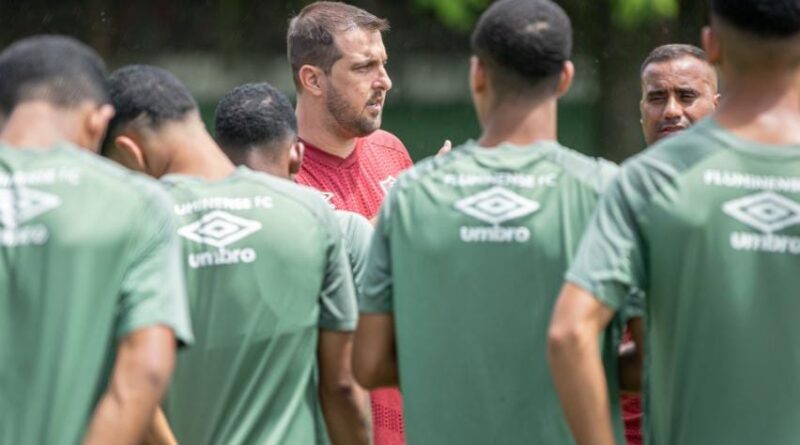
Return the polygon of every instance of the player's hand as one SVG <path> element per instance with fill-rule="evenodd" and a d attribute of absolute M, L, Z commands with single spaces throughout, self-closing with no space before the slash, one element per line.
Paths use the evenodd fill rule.
<path fill-rule="evenodd" d="M 452 144 L 450 140 L 445 140 L 443 145 L 438 151 L 436 156 L 441 156 L 446 154 L 450 152 L 452 148 Z"/>

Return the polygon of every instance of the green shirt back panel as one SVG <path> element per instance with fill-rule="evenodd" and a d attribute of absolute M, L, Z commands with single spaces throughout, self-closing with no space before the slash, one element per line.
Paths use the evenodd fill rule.
<path fill-rule="evenodd" d="M 800 389 L 795 383 L 800 372 L 800 300 L 794 296 L 800 262 L 800 147 L 767 147 L 740 140 L 709 120 L 651 149 L 628 163 L 603 200 L 568 278 L 589 290 L 611 307 L 619 307 L 631 286 L 643 289 L 646 295 L 647 436 L 650 444 L 759 444 L 772 445 L 796 443 L 800 437 Z"/>
<path fill-rule="evenodd" d="M 572 442 L 546 363 L 546 335 L 552 309 L 568 266 L 605 180 L 617 169 L 611 164 L 589 159 L 551 142 L 523 148 L 505 146 L 490 150 L 468 145 L 442 158 L 424 161 L 397 182 L 383 208 L 372 247 L 361 308 L 362 312 L 394 312 L 408 443 L 423 444 L 549 443 L 568 444 Z"/>
<path fill-rule="evenodd" d="M 116 353 L 117 339 L 140 328 L 160 324 L 171 327 L 180 341 L 192 342 L 177 246 L 168 197 L 155 182 L 125 170 L 101 158 L 67 146 L 44 150 L 22 150 L 0 145 L 0 444 L 80 444 L 97 401 L 105 388 Z"/>
<path fill-rule="evenodd" d="M 183 244 L 192 320 L 197 334 L 197 346 L 180 354 L 175 376 L 165 406 L 168 418 L 180 442 L 195 444 L 314 443 L 325 440 L 316 422 L 319 408 L 316 378 L 316 356 L 318 329 L 353 330 L 356 318 L 355 297 L 346 254 L 341 241 L 341 234 L 331 211 L 316 192 L 283 180 L 240 168 L 229 178 L 215 183 L 177 175 L 165 177 L 165 182 L 176 202 L 175 211 Z"/>

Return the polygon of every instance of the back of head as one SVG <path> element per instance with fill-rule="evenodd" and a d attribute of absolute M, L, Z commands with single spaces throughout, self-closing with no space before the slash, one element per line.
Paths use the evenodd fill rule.
<path fill-rule="evenodd" d="M 492 5 L 480 18 L 472 35 L 471 42 L 473 52 L 487 68 L 495 89 L 499 94 L 509 97 L 519 96 L 526 97 L 547 92 L 554 92 L 558 84 L 559 75 L 571 55 L 572 45 L 572 32 L 570 19 L 558 5 L 549 0 L 500 0 Z"/>
<path fill-rule="evenodd" d="M 218 143 L 229 156 L 242 153 L 254 147 L 270 150 L 281 151 L 289 148 L 294 141 L 297 133 L 297 121 L 291 104 L 285 95 L 267 83 L 245 84 L 237 87 L 225 95 L 218 104 L 215 113 L 215 132 Z"/>
<path fill-rule="evenodd" d="M 196 102 L 186 87 L 173 75 L 167 71 L 156 67 L 144 65 L 131 65 L 119 69 L 112 73 L 108 80 L 110 100 L 117 111 L 109 126 L 107 141 L 112 140 L 115 135 L 130 124 L 135 124 L 139 128 L 157 130 L 166 123 L 182 121 L 192 112 L 197 111 L 198 107 Z"/>
<path fill-rule="evenodd" d="M 712 13 L 740 31 L 748 32 L 754 36 L 766 39 L 774 38 L 779 39 L 793 36 L 800 32 L 800 0 L 712 0 Z"/>
<path fill-rule="evenodd" d="M 332 66 L 341 56 L 335 42 L 335 35 L 353 29 L 362 29 L 368 31 L 384 32 L 389 29 L 388 21 L 380 18 L 360 8 L 340 2 L 324 1 L 318 1 L 303 8 L 299 14 L 290 21 L 287 36 L 287 52 L 296 86 L 299 88 L 298 72 L 303 65 L 311 65 L 321 68 L 324 72 L 329 73 Z"/>
<path fill-rule="evenodd" d="M 42 101 L 61 108 L 71 108 L 88 101 L 103 105 L 108 102 L 105 79 L 106 75 L 105 64 L 96 52 L 74 38 L 56 35 L 41 35 L 20 40 L 11 45 L 0 54 L 0 113 L 10 115 L 18 104 L 30 101 Z"/>

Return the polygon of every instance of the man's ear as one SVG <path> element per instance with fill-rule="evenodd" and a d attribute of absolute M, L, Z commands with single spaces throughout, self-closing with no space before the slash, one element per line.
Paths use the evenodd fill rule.
<path fill-rule="evenodd" d="M 560 97 L 567 93 L 573 81 L 575 73 L 575 68 L 573 62 L 569 61 L 565 61 L 561 72 L 557 89 L 557 95 Z"/>
<path fill-rule="evenodd" d="M 721 61 L 721 47 L 717 32 L 715 31 L 713 26 L 707 26 L 702 29 L 701 36 L 702 44 L 708 60 L 711 65 L 719 65 Z"/>
<path fill-rule="evenodd" d="M 115 113 L 113 106 L 106 104 L 98 107 L 92 110 L 86 115 L 86 119 L 84 123 L 85 134 L 87 139 L 87 148 L 91 148 L 97 152 L 107 130 L 109 122 L 113 117 Z"/>
<path fill-rule="evenodd" d="M 318 96 L 322 95 L 323 91 L 323 85 L 325 74 L 320 68 L 310 65 L 303 65 L 299 70 L 298 75 L 300 83 L 304 90 L 308 91 L 311 95 Z"/>
<path fill-rule="evenodd" d="M 302 165 L 304 155 L 305 147 L 302 141 L 297 141 L 290 147 L 290 151 L 289 170 L 290 175 L 294 175 L 298 173 Z"/>
<path fill-rule="evenodd" d="M 114 147 L 109 150 L 108 157 L 122 165 L 132 170 L 147 173 L 147 166 L 143 151 L 140 145 L 131 137 L 124 135 L 119 135 L 114 138 L 113 143 Z"/>
<path fill-rule="evenodd" d="M 470 85 L 473 95 L 480 95 L 484 93 L 488 84 L 488 79 L 485 67 L 477 56 L 474 55 L 470 57 Z"/>
<path fill-rule="evenodd" d="M 713 102 L 714 108 L 718 107 L 721 96 L 718 92 L 717 94 L 715 94 L 713 98 Z"/>

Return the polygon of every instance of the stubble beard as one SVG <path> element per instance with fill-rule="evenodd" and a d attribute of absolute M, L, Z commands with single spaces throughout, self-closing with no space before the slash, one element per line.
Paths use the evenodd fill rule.
<path fill-rule="evenodd" d="M 374 132 L 380 128 L 381 124 L 381 113 L 374 118 L 372 118 L 362 115 L 359 110 L 349 104 L 336 88 L 331 87 L 327 96 L 326 104 L 328 111 L 340 128 L 347 133 L 357 137 L 364 137 Z"/>

